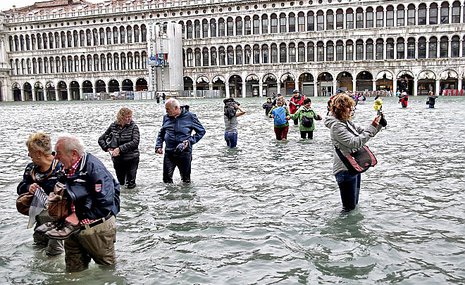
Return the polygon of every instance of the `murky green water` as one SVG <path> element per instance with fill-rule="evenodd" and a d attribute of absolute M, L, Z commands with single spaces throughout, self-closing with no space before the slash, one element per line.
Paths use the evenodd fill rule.
<path fill-rule="evenodd" d="M 192 186 L 183 186 L 176 171 L 174 185 L 162 184 L 162 156 L 154 154 L 154 140 L 161 122 L 162 106 L 151 101 L 121 102 L 49 102 L 0 105 L 2 111 L 0 189 L 0 283 L 7 284 L 317 284 L 465 284 L 464 172 L 465 98 L 439 98 L 435 109 L 426 109 L 425 97 L 411 97 L 409 109 L 401 109 L 395 98 L 385 98 L 384 108 L 389 126 L 368 144 L 377 156 L 380 164 L 363 175 L 359 208 L 347 216 L 340 216 L 340 202 L 338 189 L 331 172 L 332 160 L 329 133 L 320 120 L 313 141 L 302 141 L 296 127 L 290 127 L 289 142 L 275 142 L 271 119 L 266 119 L 262 108 L 263 98 L 239 99 L 248 114 L 239 118 L 239 142 L 236 150 L 226 150 L 223 133 L 222 103 L 220 99 L 185 100 L 207 129 L 207 134 L 194 148 Z M 135 110 L 134 118 L 141 131 L 141 159 L 136 189 L 122 189 L 122 209 L 117 221 L 118 228 L 116 248 L 118 263 L 114 271 L 103 270 L 94 264 L 85 272 L 70 274 L 64 273 L 64 256 L 50 258 L 32 246 L 32 230 L 26 229 L 27 219 L 15 210 L 16 186 L 29 159 L 24 143 L 30 133 L 39 130 L 51 132 L 55 139 L 60 132 L 73 133 L 83 138 L 89 151 L 95 154 L 113 171 L 109 157 L 98 148 L 97 139 L 113 120 L 116 112 L 123 105 Z M 367 126 L 376 112 L 372 108 L 373 98 L 368 98 L 367 103 L 357 108 L 355 121 Z M 326 98 L 313 98 L 315 109 L 325 116 Z"/>

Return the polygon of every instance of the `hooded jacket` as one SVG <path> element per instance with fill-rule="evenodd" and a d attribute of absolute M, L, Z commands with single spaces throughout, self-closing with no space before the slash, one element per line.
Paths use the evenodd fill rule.
<path fill-rule="evenodd" d="M 351 121 L 344 122 L 330 115 L 325 118 L 325 126 L 329 128 L 332 144 L 339 149 L 340 149 L 343 154 L 351 153 L 356 151 L 366 144 L 366 142 L 376 135 L 382 127 L 380 126 L 377 128 L 370 124 L 368 128 L 364 129 L 356 125 Z M 333 173 L 334 175 L 341 171 L 347 171 L 348 169 L 340 159 L 333 146 Z"/>
<path fill-rule="evenodd" d="M 156 142 L 155 149 L 162 148 L 163 146 L 163 142 L 165 142 L 165 151 L 170 152 L 175 151 L 177 145 L 186 140 L 189 140 L 189 147 L 184 151 L 192 151 L 192 145 L 196 143 L 204 136 L 206 132 L 196 115 L 190 112 L 188 106 L 181 106 L 181 114 L 177 117 L 171 117 L 164 114 L 162 126 L 158 134 Z M 192 131 L 196 131 L 194 135 L 192 135 Z"/>

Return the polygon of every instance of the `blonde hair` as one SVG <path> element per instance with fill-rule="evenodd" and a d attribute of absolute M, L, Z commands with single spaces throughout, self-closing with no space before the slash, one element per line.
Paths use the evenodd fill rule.
<path fill-rule="evenodd" d="M 43 153 L 46 154 L 51 154 L 52 152 L 51 140 L 50 135 L 47 134 L 43 132 L 39 131 L 30 135 L 26 142 L 26 146 L 28 147 L 28 150 L 38 151 Z"/>
<path fill-rule="evenodd" d="M 331 101 L 330 109 L 333 115 L 333 116 L 342 121 L 347 121 L 351 119 L 352 109 L 355 105 L 355 101 L 348 95 L 344 93 L 339 93 L 341 94 L 336 95 Z"/>
<path fill-rule="evenodd" d="M 123 125 L 125 117 L 128 115 L 132 115 L 133 111 L 131 109 L 124 107 L 118 111 L 118 112 L 116 116 L 117 123 L 121 125 Z"/>

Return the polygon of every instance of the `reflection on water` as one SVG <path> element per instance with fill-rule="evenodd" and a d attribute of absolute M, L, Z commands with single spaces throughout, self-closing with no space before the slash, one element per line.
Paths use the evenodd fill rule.
<path fill-rule="evenodd" d="M 347 215 L 340 215 L 339 191 L 331 171 L 332 161 L 328 130 L 318 121 L 313 141 L 301 140 L 297 128 L 291 126 L 287 142 L 275 142 L 271 119 L 264 117 L 261 98 L 239 99 L 247 114 L 239 118 L 239 141 L 237 149 L 226 149 L 223 137 L 222 101 L 218 99 L 185 101 L 198 116 L 207 130 L 205 137 L 194 147 L 192 185 L 182 184 L 176 171 L 174 178 L 176 183 L 169 185 L 162 184 L 162 156 L 154 154 L 154 140 L 161 122 L 163 107 L 153 102 L 46 102 L 1 105 L 4 123 L 1 130 L 0 153 L 2 157 L 0 181 L 1 192 L 0 237 L 3 246 L 0 250 L 0 284 L 48 284 L 72 282 L 76 284 L 310 284 L 372 284 L 376 283 L 427 284 L 463 284 L 465 280 L 463 213 L 465 181 L 463 172 L 465 128 L 461 122 L 465 116 L 464 99 L 456 97 L 439 98 L 435 109 L 426 109 L 424 97 L 411 97 L 409 109 L 401 109 L 395 98 L 386 98 L 383 107 L 389 126 L 368 143 L 380 162 L 377 166 L 362 175 L 362 187 L 359 207 Z M 88 271 L 70 274 L 64 273 L 64 256 L 50 258 L 32 245 L 32 231 L 26 229 L 27 218 L 17 213 L 14 205 L 16 186 L 28 161 L 25 140 L 30 133 L 39 130 L 50 132 L 54 138 L 61 132 L 73 133 L 83 138 L 89 151 L 95 154 L 113 171 L 109 157 L 98 148 L 97 139 L 112 121 L 117 110 L 124 105 L 134 109 L 134 117 L 141 131 L 141 160 L 136 189 L 122 189 L 122 211 L 118 217 L 117 252 L 118 263 L 115 270 L 102 269 L 93 263 Z M 372 97 L 357 108 L 355 121 L 367 124 L 373 119 Z M 323 116 L 326 112 L 326 98 L 312 98 L 314 108 Z"/>

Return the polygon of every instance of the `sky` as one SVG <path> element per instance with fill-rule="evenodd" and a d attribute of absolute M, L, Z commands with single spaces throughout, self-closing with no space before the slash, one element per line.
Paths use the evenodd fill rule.
<path fill-rule="evenodd" d="M 0 0 L 0 11 L 11 9 L 14 4 L 17 8 L 32 5 L 36 2 L 41 2 L 44 0 L 13 0 L 15 1 L 7 0 Z M 105 0 L 87 0 L 88 2 L 95 3 L 102 2 Z"/>

